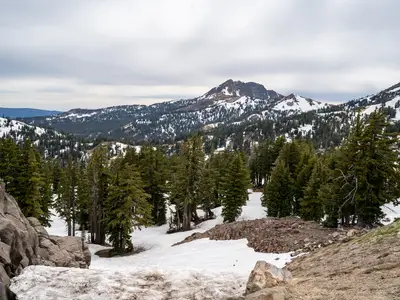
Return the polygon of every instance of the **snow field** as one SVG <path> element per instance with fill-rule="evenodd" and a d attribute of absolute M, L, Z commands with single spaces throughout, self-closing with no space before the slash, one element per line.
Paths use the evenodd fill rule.
<path fill-rule="evenodd" d="M 113 299 L 129 300 L 133 299 L 154 300 L 182 299 L 222 299 L 229 296 L 240 296 L 244 291 L 246 282 L 253 267 L 258 260 L 264 260 L 279 267 L 285 266 L 292 258 L 289 253 L 278 254 L 266 253 L 258 253 L 248 247 L 246 239 L 230 241 L 214 241 L 207 239 L 202 239 L 172 247 L 171 246 L 196 232 L 203 232 L 217 225 L 222 223 L 221 208 L 216 208 L 214 212 L 218 218 L 201 223 L 192 231 L 167 234 L 168 225 L 151 227 L 134 231 L 132 239 L 135 247 L 145 247 L 146 251 L 130 256 L 107 258 L 99 258 L 93 253 L 106 247 L 92 244 L 88 245 L 92 254 L 92 263 L 89 269 L 58 268 L 41 266 L 31 266 L 25 269 L 21 275 L 13 279 L 12 290 L 16 292 L 20 300 L 73 299 L 83 300 L 96 299 L 100 300 Z M 239 220 L 247 220 L 263 218 L 266 214 L 260 200 L 261 193 L 255 192 L 249 195 L 249 200 L 243 208 Z M 66 235 L 66 228 L 65 223 L 62 219 L 55 217 L 51 227 L 47 229 L 50 234 L 61 235 Z M 387 205 L 383 207 L 389 222 L 400 216 L 400 206 Z"/>
<path fill-rule="evenodd" d="M 166 234 L 169 225 L 145 228 L 134 232 L 132 238 L 135 247 L 145 247 L 146 251 L 130 256 L 107 258 L 99 258 L 93 253 L 106 247 L 89 244 L 92 255 L 92 263 L 89 269 L 58 268 L 39 266 L 31 266 L 25 269 L 21 275 L 13 279 L 12 289 L 17 293 L 21 300 L 36 299 L 140 299 L 146 300 L 169 299 L 221 299 L 227 296 L 241 295 L 244 291 L 246 282 L 250 272 L 258 260 L 264 260 L 281 268 L 292 259 L 290 253 L 278 254 L 259 253 L 248 247 L 246 239 L 231 241 L 214 241 L 207 239 L 202 239 L 172 247 L 171 246 L 195 232 L 203 232 L 217 225 L 222 223 L 221 208 L 216 208 L 214 212 L 218 218 L 201 223 L 197 228 L 190 231 L 171 234 Z M 239 220 L 247 220 L 265 217 L 266 213 L 260 202 L 261 193 L 251 193 L 246 206 L 244 206 Z M 52 227 L 47 228 L 49 234 L 60 235 L 66 235 L 66 228 L 64 220 L 54 217 Z"/>

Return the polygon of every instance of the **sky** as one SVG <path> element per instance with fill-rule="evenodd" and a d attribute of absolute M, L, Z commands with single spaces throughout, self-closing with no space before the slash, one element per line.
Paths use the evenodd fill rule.
<path fill-rule="evenodd" d="M 0 107 L 27 107 L 64 110 L 75 108 L 94 108 L 117 105 L 144 104 L 199 96 L 228 79 L 257 82 L 282 94 L 295 93 L 318 100 L 333 102 L 342 102 L 382 90 L 400 81 L 400 38 L 400 23 L 398 19 L 400 1 L 396 0 L 248 0 L 153 0 L 117 1 L 103 0 L 24 0 L 0 0 Z"/>

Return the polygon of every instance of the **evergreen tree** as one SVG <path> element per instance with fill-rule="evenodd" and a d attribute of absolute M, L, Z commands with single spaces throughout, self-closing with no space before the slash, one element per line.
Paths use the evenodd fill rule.
<path fill-rule="evenodd" d="M 51 216 L 50 209 L 52 206 L 52 198 L 53 194 L 52 189 L 52 177 L 50 163 L 48 162 L 44 162 L 43 167 L 43 179 L 42 184 L 40 188 L 41 196 L 41 202 L 40 204 L 42 213 L 39 219 L 39 220 L 43 226 L 49 227 L 50 225 L 50 220 Z"/>
<path fill-rule="evenodd" d="M 109 186 L 108 196 L 105 202 L 105 217 L 104 222 L 106 231 L 109 235 L 109 239 L 114 249 L 119 252 L 130 251 L 134 249 L 131 241 L 131 235 L 133 228 L 138 228 L 151 225 L 151 206 L 146 199 L 150 196 L 145 193 L 140 174 L 135 166 L 126 164 L 119 173 L 114 176 L 112 182 Z"/>
<path fill-rule="evenodd" d="M 89 214 L 90 224 L 91 242 L 96 244 L 105 245 L 105 230 L 103 221 L 106 216 L 105 215 L 104 205 L 107 198 L 107 194 L 109 189 L 110 179 L 111 177 L 108 166 L 109 164 L 107 148 L 102 145 L 94 150 L 88 162 L 88 179 L 90 191 L 90 200 L 91 206 Z"/>
<path fill-rule="evenodd" d="M 364 225 L 371 225 L 380 220 L 383 216 L 381 208 L 382 205 L 395 201 L 400 196 L 400 188 L 399 184 L 400 180 L 398 167 L 399 163 L 398 155 L 394 149 L 397 143 L 397 134 L 387 134 L 386 129 L 389 125 L 383 112 L 373 112 L 370 116 L 360 140 L 362 151 L 358 151 L 358 159 L 354 163 L 354 170 L 357 180 L 355 188 L 356 212 L 359 218 L 358 222 Z"/>
<path fill-rule="evenodd" d="M 85 164 L 82 163 L 79 167 L 78 171 L 77 182 L 77 189 L 76 208 L 77 214 L 76 212 L 76 217 L 77 223 L 81 226 L 79 228 L 82 232 L 83 236 L 85 235 L 85 231 L 89 229 L 89 222 L 90 200 L 91 196 L 90 195 L 90 189 L 88 176 L 88 172 Z"/>
<path fill-rule="evenodd" d="M 339 220 L 341 225 L 348 225 L 357 222 L 361 225 L 369 226 L 379 221 L 383 214 L 380 206 L 395 201 L 399 196 L 400 189 L 399 184 L 398 156 L 395 149 L 397 141 L 396 135 L 385 132 L 389 125 L 384 114 L 378 111 L 371 114 L 366 122 L 358 116 L 349 137 L 335 155 L 335 162 L 331 168 L 331 177 L 321 189 L 319 195 L 326 205 L 328 217 L 326 224 L 330 226 L 335 226 Z"/>
<path fill-rule="evenodd" d="M 315 163 L 316 159 L 314 151 L 311 144 L 305 142 L 301 142 L 301 158 L 297 166 L 297 168 L 293 177 L 294 182 L 293 195 L 293 215 L 299 215 L 300 207 L 300 201 L 304 196 L 304 191 L 311 177 L 312 173 Z"/>
<path fill-rule="evenodd" d="M 300 200 L 300 215 L 302 219 L 306 220 L 310 220 L 318 222 L 322 219 L 324 215 L 324 211 L 323 202 L 319 199 L 318 195 L 320 188 L 326 181 L 326 175 L 323 164 L 319 159 L 314 165 L 311 177 L 307 185 L 304 190 L 304 196 Z"/>
<path fill-rule="evenodd" d="M 152 216 L 154 224 L 158 225 L 162 225 L 166 223 L 166 199 L 165 195 L 167 191 L 166 184 L 167 178 L 166 159 L 163 153 L 159 150 L 154 149 L 150 146 L 143 146 L 139 155 L 139 165 L 145 187 L 144 188 L 146 193 L 150 195 L 149 201 L 152 206 Z"/>
<path fill-rule="evenodd" d="M 222 198 L 222 215 L 224 219 L 224 222 L 231 222 L 235 221 L 238 216 L 240 216 L 242 210 L 242 206 L 245 205 L 248 198 L 248 190 L 250 183 L 250 178 L 249 173 L 244 163 L 243 156 L 239 153 L 234 153 L 230 161 L 229 166 L 225 175 L 223 179 L 221 190 Z"/>
<path fill-rule="evenodd" d="M 276 165 L 273 169 L 271 176 L 271 180 L 264 186 L 264 190 L 262 200 L 262 204 L 267 208 L 267 212 L 268 216 L 273 217 L 285 217 L 291 215 L 292 211 L 292 203 L 293 193 L 292 189 L 293 183 L 292 179 L 290 175 L 289 168 L 286 166 L 285 161 L 278 159 Z"/>
<path fill-rule="evenodd" d="M 39 219 L 43 212 L 41 209 L 41 196 L 40 189 L 43 184 L 41 173 L 41 168 L 40 161 L 37 161 L 36 151 L 29 140 L 25 140 L 22 150 L 22 154 L 20 166 L 21 171 L 18 175 L 18 179 L 17 179 L 19 190 L 16 197 L 19 205 L 23 213 L 27 217 L 34 217 Z"/>
<path fill-rule="evenodd" d="M 212 167 L 210 159 L 206 163 L 201 176 L 199 184 L 199 201 L 202 209 L 205 213 L 205 219 L 209 219 L 214 217 L 212 210 L 214 208 L 217 201 L 218 193 L 216 185 L 217 181 L 216 182 L 217 171 Z"/>
<path fill-rule="evenodd" d="M 2 138 L 0 141 L 0 178 L 2 178 L 6 186 L 7 191 L 17 199 L 19 195 L 22 192 L 18 183 L 18 179 L 22 171 L 21 168 L 21 159 L 22 157 L 21 150 L 15 142 L 10 138 Z"/>
<path fill-rule="evenodd" d="M 199 203 L 199 184 L 202 173 L 204 161 L 204 153 L 202 147 L 202 140 L 200 136 L 194 136 L 181 145 L 180 154 L 178 165 L 178 170 L 173 179 L 171 186 L 171 192 L 170 199 L 176 206 L 176 213 L 175 220 L 177 224 L 177 229 L 190 230 L 191 226 L 191 221 L 198 222 L 199 220 L 196 210 L 197 206 Z"/>

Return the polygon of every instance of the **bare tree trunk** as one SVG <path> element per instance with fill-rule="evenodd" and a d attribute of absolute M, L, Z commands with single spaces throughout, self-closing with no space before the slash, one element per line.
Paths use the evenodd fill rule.
<path fill-rule="evenodd" d="M 190 227 L 191 217 L 191 207 L 189 199 L 186 196 L 184 203 L 183 220 L 182 229 L 185 231 L 190 230 L 191 226 Z"/>
<path fill-rule="evenodd" d="M 72 197 L 72 236 L 75 236 L 75 226 L 76 228 L 75 224 L 76 220 L 75 219 L 76 212 L 75 203 L 76 202 L 75 199 L 75 188 L 73 188 L 72 191 L 73 192 Z"/>

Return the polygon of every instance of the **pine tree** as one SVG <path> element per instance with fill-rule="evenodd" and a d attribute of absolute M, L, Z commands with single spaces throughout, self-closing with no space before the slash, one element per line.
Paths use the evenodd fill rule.
<path fill-rule="evenodd" d="M 178 165 L 177 172 L 174 176 L 170 187 L 171 191 L 170 199 L 176 206 L 176 213 L 175 220 L 177 223 L 177 229 L 190 230 L 191 226 L 191 221 L 198 222 L 199 220 L 196 210 L 197 206 L 199 203 L 199 184 L 203 168 L 204 160 L 204 153 L 202 147 L 202 140 L 200 136 L 194 136 L 181 145 L 179 160 L 177 162 Z"/>
<path fill-rule="evenodd" d="M 262 204 L 267 208 L 267 212 L 268 216 L 273 217 L 285 217 L 291 215 L 292 211 L 292 206 L 293 192 L 292 190 L 293 182 L 288 168 L 283 160 L 278 159 L 276 165 L 273 169 L 271 176 L 271 180 L 264 186 L 264 190 L 262 200 Z"/>
<path fill-rule="evenodd" d="M 206 163 L 201 176 L 199 184 L 199 201 L 202 209 L 205 213 L 205 220 L 215 217 L 211 209 L 214 208 L 217 201 L 218 193 L 216 185 L 216 178 L 217 174 L 216 170 L 212 167 L 210 159 Z"/>
<path fill-rule="evenodd" d="M 22 150 L 22 155 L 21 160 L 20 167 L 23 172 L 18 173 L 18 178 L 17 180 L 19 188 L 19 192 L 16 197 L 19 205 L 23 213 L 27 217 L 36 217 L 38 220 L 43 213 L 41 209 L 41 197 L 40 188 L 43 184 L 42 181 L 42 177 L 40 171 L 40 161 L 37 161 L 36 151 L 29 140 L 25 140 Z"/>
<path fill-rule="evenodd" d="M 83 235 L 85 235 L 85 231 L 89 229 L 89 222 L 90 200 L 90 189 L 87 169 L 85 164 L 82 163 L 79 167 L 78 171 L 77 180 L 77 188 L 76 209 L 77 213 L 76 214 L 76 218 L 77 222 L 80 226 L 80 231 L 81 229 Z"/>
<path fill-rule="evenodd" d="M 109 164 L 107 148 L 100 146 L 93 151 L 88 163 L 88 177 L 90 192 L 90 199 L 91 207 L 89 213 L 90 224 L 91 242 L 96 244 L 105 245 L 105 231 L 103 219 L 106 217 L 104 213 L 104 204 L 107 198 L 108 188 L 110 181 L 111 175 L 108 168 L 108 164 Z"/>
<path fill-rule="evenodd" d="M 16 198 L 20 195 L 21 191 L 18 181 L 21 171 L 21 159 L 22 155 L 21 150 L 15 142 L 10 138 L 2 138 L 0 141 L 0 178 L 2 178 L 6 186 L 7 191 Z"/>
<path fill-rule="evenodd" d="M 232 222 L 236 220 L 236 218 L 240 216 L 242 210 L 242 206 L 245 205 L 248 198 L 248 190 L 250 183 L 250 177 L 247 169 L 244 163 L 243 156 L 239 153 L 234 153 L 230 161 L 229 166 L 225 175 L 223 179 L 221 190 L 222 198 L 222 215 L 224 219 L 224 222 Z"/>
<path fill-rule="evenodd" d="M 293 215 L 299 215 L 300 209 L 300 201 L 304 196 L 304 191 L 307 185 L 310 180 L 315 163 L 316 159 L 314 151 L 312 147 L 309 143 L 301 143 L 301 158 L 297 166 L 295 174 L 293 180 L 294 180 L 293 199 L 294 203 L 293 204 Z"/>
<path fill-rule="evenodd" d="M 359 153 L 358 159 L 354 165 L 354 171 L 357 177 L 356 196 L 356 213 L 359 219 L 358 222 L 363 225 L 371 225 L 380 220 L 383 216 L 381 208 L 382 205 L 395 201 L 400 196 L 399 159 L 395 147 L 397 143 L 397 134 L 389 134 L 385 132 L 389 125 L 383 112 L 373 112 L 370 116 L 360 140 L 362 149 Z"/>
<path fill-rule="evenodd" d="M 41 202 L 40 204 L 42 213 L 39 219 L 39 220 L 43 226 L 50 227 L 50 221 L 51 215 L 50 210 L 52 206 L 52 199 L 53 195 L 52 188 L 52 177 L 50 164 L 49 162 L 45 162 L 44 161 L 42 175 L 43 173 L 43 179 L 42 184 L 40 188 L 41 196 Z"/>
<path fill-rule="evenodd" d="M 146 199 L 150 196 L 145 193 L 141 179 L 141 175 L 135 166 L 126 164 L 120 172 L 114 176 L 109 188 L 108 196 L 105 202 L 105 217 L 104 222 L 106 231 L 109 235 L 109 239 L 114 249 L 119 252 L 132 251 L 133 247 L 131 240 L 131 234 L 134 228 L 138 228 L 151 225 L 151 206 Z"/>
<path fill-rule="evenodd" d="M 324 215 L 324 211 L 323 202 L 319 199 L 318 195 L 320 188 L 326 181 L 326 175 L 323 164 L 319 159 L 314 165 L 311 177 L 307 185 L 304 190 L 304 196 L 300 200 L 300 215 L 302 219 L 306 220 L 310 220 L 318 222 L 322 219 Z"/>
<path fill-rule="evenodd" d="M 139 165 L 145 187 L 144 188 L 146 193 L 150 195 L 149 201 L 152 206 L 152 215 L 154 224 L 158 225 L 162 225 L 166 223 L 166 199 L 165 195 L 167 191 L 166 184 L 167 179 L 166 158 L 160 150 L 157 150 L 150 146 L 143 146 L 139 155 Z"/>
<path fill-rule="evenodd" d="M 343 225 L 347 225 L 357 223 L 363 226 L 370 226 L 379 221 L 383 214 L 380 206 L 394 201 L 400 196 L 399 177 L 399 162 L 396 150 L 396 135 L 385 132 L 389 125 L 383 112 L 373 112 L 367 121 L 358 116 L 349 137 L 336 153 L 334 163 L 330 168 L 331 177 L 321 189 L 319 196 L 324 201 L 328 218 L 326 225 L 335 226 L 339 222 Z"/>

